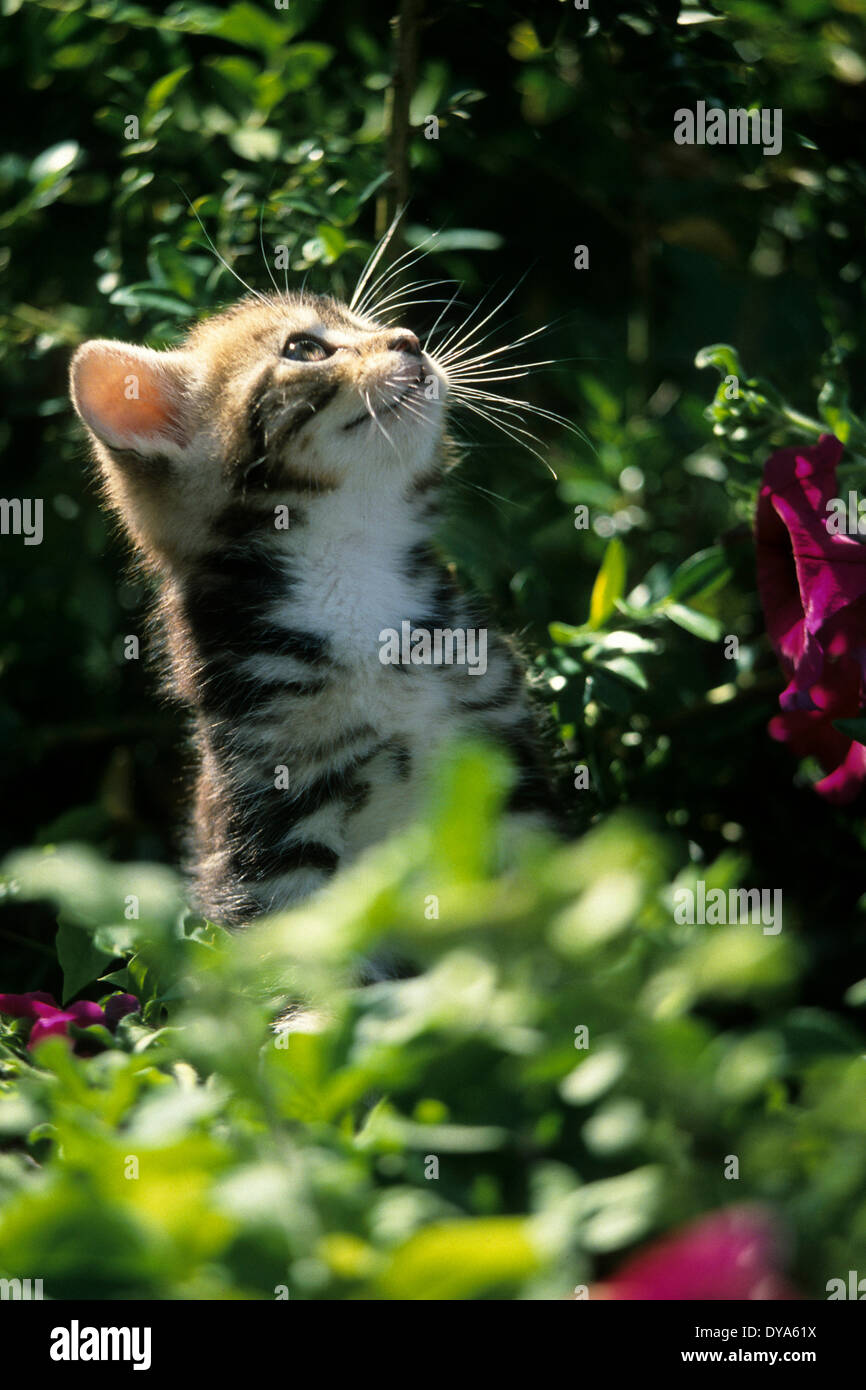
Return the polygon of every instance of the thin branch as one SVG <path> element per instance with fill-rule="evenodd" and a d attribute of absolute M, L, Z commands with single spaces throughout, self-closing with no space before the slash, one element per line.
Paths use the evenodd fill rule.
<path fill-rule="evenodd" d="M 394 36 L 394 58 L 391 81 L 386 98 L 387 157 L 389 178 L 377 203 L 377 235 L 382 236 L 399 209 L 405 207 L 410 197 L 409 152 L 411 138 L 410 107 L 416 84 L 419 60 L 421 24 L 424 0 L 400 0 L 399 12 L 392 21 Z M 388 248 L 391 255 L 399 251 L 398 240 L 402 241 L 402 228 L 398 228 L 397 234 Z"/>

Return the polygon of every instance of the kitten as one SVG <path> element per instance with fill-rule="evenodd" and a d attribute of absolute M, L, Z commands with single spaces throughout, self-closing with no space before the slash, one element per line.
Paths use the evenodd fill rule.
<path fill-rule="evenodd" d="M 519 769 L 510 809 L 543 813 L 551 803 L 522 667 L 510 646 L 465 600 L 432 544 L 439 486 L 452 459 L 446 432 L 448 376 L 409 330 L 388 328 L 326 296 L 254 296 L 197 326 L 179 349 L 159 352 L 119 342 L 90 341 L 77 350 L 71 365 L 71 400 L 90 434 L 108 505 L 119 515 L 140 557 L 157 580 L 173 689 L 191 711 L 198 762 L 191 854 L 196 903 L 208 919 L 233 927 L 304 898 L 360 852 L 410 820 L 444 739 L 477 732 L 504 743 Z M 486 664 L 429 664 L 383 659 L 386 631 L 402 635 L 407 621 L 413 630 L 486 633 Z"/>

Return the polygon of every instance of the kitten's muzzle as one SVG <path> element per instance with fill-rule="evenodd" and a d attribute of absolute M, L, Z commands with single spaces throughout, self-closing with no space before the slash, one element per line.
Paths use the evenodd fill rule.
<path fill-rule="evenodd" d="M 388 350 L 403 353 L 421 359 L 422 351 L 419 339 L 415 334 L 408 330 L 402 330 L 386 343 Z"/>

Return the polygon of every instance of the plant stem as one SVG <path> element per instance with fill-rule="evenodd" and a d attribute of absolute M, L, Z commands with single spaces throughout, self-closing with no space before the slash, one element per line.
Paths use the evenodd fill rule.
<path fill-rule="evenodd" d="M 788 422 L 807 433 L 817 436 L 830 432 L 830 427 L 802 414 L 786 404 L 782 404 L 781 413 Z"/>
<path fill-rule="evenodd" d="M 392 22 L 394 33 L 394 58 L 391 82 L 386 99 L 387 158 L 389 178 L 384 191 L 377 203 L 377 236 L 383 236 L 398 210 L 404 207 L 408 201 L 410 189 L 409 168 L 409 148 L 411 136 L 410 107 L 416 84 L 419 56 L 421 19 L 424 0 L 400 0 L 399 12 Z M 387 258 L 391 260 L 397 253 L 401 238 L 399 227 L 388 249 Z"/>

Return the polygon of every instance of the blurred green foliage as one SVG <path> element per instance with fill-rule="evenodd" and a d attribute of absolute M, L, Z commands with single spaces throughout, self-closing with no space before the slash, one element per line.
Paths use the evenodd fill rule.
<path fill-rule="evenodd" d="M 70 350 L 90 336 L 171 344 L 194 318 L 268 283 L 275 246 L 288 248 L 288 286 L 349 294 L 381 225 L 392 52 L 387 12 L 369 0 L 293 0 L 290 6 L 3 0 L 0 67 L 16 116 L 0 161 L 0 317 L 3 495 L 45 498 L 45 541 L 37 548 L 3 536 L 0 732 L 5 756 L 3 851 L 25 844 L 58 848 L 14 858 L 1 927 L 5 989 L 99 994 L 99 973 L 148 1001 L 144 1021 L 125 1020 L 115 1046 L 83 1061 L 54 1041 L 25 1061 L 20 1023 L 2 1031 L 2 1273 L 43 1274 L 54 1293 L 270 1297 L 281 1282 L 296 1296 L 563 1296 L 652 1232 L 732 1199 L 722 1156 L 741 1155 L 740 1192 L 779 1203 L 793 1232 L 797 1282 L 809 1293 L 865 1260 L 862 1084 L 863 824 L 811 794 L 813 775 L 764 735 L 781 683 L 756 603 L 750 520 L 762 462 L 771 448 L 831 428 L 848 447 L 840 477 L 858 485 L 864 462 L 863 232 L 866 24 L 860 0 L 732 0 L 700 8 L 669 0 L 541 6 L 494 0 L 428 3 L 411 112 L 409 245 L 443 231 L 425 266 L 461 284 L 457 314 L 516 285 L 497 342 L 550 323 L 540 354 L 559 363 L 521 383 L 531 400 L 573 419 L 580 436 L 543 428 L 544 452 L 555 472 L 471 418 L 454 419 L 465 461 L 452 477 L 445 542 L 465 581 L 489 596 L 503 623 L 523 635 L 573 763 L 590 767 L 589 789 L 573 791 L 576 824 L 590 833 L 569 849 L 526 845 L 521 867 L 497 879 L 486 853 L 499 773 L 471 758 L 427 824 L 374 856 L 321 902 L 240 942 L 184 919 L 172 877 L 189 775 L 180 716 L 156 703 L 147 664 L 122 660 L 123 635 L 143 632 L 148 593 L 99 507 L 65 389 Z M 684 874 L 785 888 L 784 934 L 671 926 L 670 884 Z M 697 102 L 782 109 L 784 152 L 674 145 L 673 113 Z M 428 968 L 417 981 L 344 991 L 351 960 L 386 936 Z M 289 988 L 331 1002 L 326 1030 L 262 1046 L 269 1009 Z M 128 923 L 118 903 L 142 880 L 142 920 Z M 405 317 L 423 335 L 441 307 L 420 304 Z M 585 1023 L 594 1049 L 583 1059 L 571 1040 Z M 424 1180 L 424 1154 L 440 1155 L 440 1181 Z M 423 919 L 425 894 L 441 896 L 440 920 Z M 128 1152 L 142 1156 L 139 1181 L 122 1177 Z M 428 115 L 440 118 L 439 140 L 423 138 Z M 724 658 L 725 635 L 738 635 L 738 659 Z M 589 247 L 589 270 L 574 269 L 578 245 Z"/>
<path fill-rule="evenodd" d="M 102 864 L 85 848 L 21 852 L 6 866 L 17 898 L 50 898 L 84 949 L 129 962 L 110 981 L 137 991 L 144 1013 L 122 1021 L 112 1047 L 103 1028 L 76 1032 L 97 1055 L 76 1057 L 61 1038 L 45 1040 L 25 1062 L 22 1022 L 0 1029 L 0 1126 L 8 1150 L 0 1161 L 0 1266 L 5 1277 L 42 1276 L 47 1297 L 272 1298 L 285 1287 L 292 1298 L 565 1298 L 611 1268 L 624 1248 L 733 1199 L 771 1202 L 793 1235 L 792 1275 L 804 1293 L 821 1297 L 827 1279 L 861 1265 L 866 1251 L 866 1124 L 861 1037 L 836 1016 L 796 1004 L 805 951 L 793 934 L 765 935 L 759 926 L 674 926 L 673 893 L 697 877 L 681 840 L 656 835 L 627 812 L 619 812 L 572 846 L 523 839 L 513 869 L 495 875 L 495 819 L 508 775 L 489 749 L 469 747 L 447 760 L 427 819 L 338 878 L 315 902 L 233 937 L 187 916 L 167 870 Z M 425 969 L 418 978 L 347 990 L 346 963 L 383 941 L 412 955 Z M 268 1032 L 288 989 L 319 1008 L 318 1031 Z M 741 864 L 729 854 L 700 871 L 712 888 L 735 884 Z M 711 1026 L 702 1010 L 710 1002 L 730 1012 L 726 1026 Z M 739 1182 L 724 1179 L 730 1154 L 740 1157 Z M 124 907 L 134 892 L 141 916 L 130 924 Z"/>

